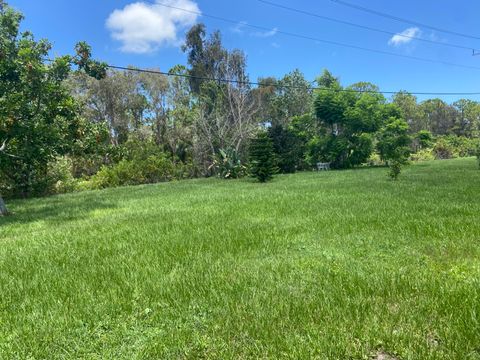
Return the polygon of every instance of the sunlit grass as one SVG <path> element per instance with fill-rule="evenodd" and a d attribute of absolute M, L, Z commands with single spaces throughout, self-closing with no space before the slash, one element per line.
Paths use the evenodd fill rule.
<path fill-rule="evenodd" d="M 401 359 L 480 359 L 480 172 L 474 159 L 419 163 L 406 169 L 398 182 L 389 181 L 383 168 L 279 176 L 271 183 L 261 185 L 250 180 L 228 181 L 209 179 L 100 191 L 9 203 L 14 216 L 0 220 L 0 359 L 79 359 L 272 358 L 367 359 L 379 351 Z"/>

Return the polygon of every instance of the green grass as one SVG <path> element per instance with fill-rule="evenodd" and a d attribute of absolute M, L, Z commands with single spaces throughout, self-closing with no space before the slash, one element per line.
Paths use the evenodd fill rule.
<path fill-rule="evenodd" d="M 263 185 L 248 180 L 230 181 L 206 179 L 83 193 L 9 203 L 14 216 L 0 219 L 0 359 L 240 359 L 244 358 L 329 359 L 368 359 L 381 351 L 398 359 L 480 359 L 480 172 L 474 158 L 416 164 L 406 169 L 398 182 L 389 181 L 383 168 L 277 176 L 274 182 Z"/>

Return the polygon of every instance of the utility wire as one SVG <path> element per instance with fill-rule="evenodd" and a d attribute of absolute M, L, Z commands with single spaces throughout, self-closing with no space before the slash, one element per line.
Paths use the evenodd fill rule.
<path fill-rule="evenodd" d="M 327 44 L 359 50 L 369 52 L 403 58 L 430 63 L 434 63 L 451 66 L 469 69 L 480 70 L 480 67 L 460 64 L 444 61 L 431 59 L 408 55 L 400 54 L 382 50 L 367 48 L 355 45 L 317 38 L 306 35 L 283 31 L 275 29 L 275 32 L 283 35 Z M 178 10 L 217 20 L 234 24 L 238 24 L 259 30 L 266 31 L 272 31 L 272 29 L 267 27 L 245 23 L 243 23 L 237 20 L 234 20 L 190 10 L 169 5 L 160 3 L 156 3 L 156 5 Z"/>
<path fill-rule="evenodd" d="M 222 78 L 203 77 L 194 75 L 164 72 L 158 70 L 144 69 L 132 67 L 126 67 L 110 65 L 107 65 L 108 68 L 116 70 L 132 71 L 142 73 L 152 74 L 185 78 L 224 83 L 231 83 L 241 85 L 248 85 L 262 87 L 270 87 L 296 89 L 317 90 L 323 90 L 337 92 L 366 93 L 375 93 L 388 94 L 390 95 L 399 93 L 399 91 L 379 91 L 371 90 L 349 89 L 348 88 L 338 89 L 318 87 L 308 87 L 274 84 L 267 84 L 259 82 L 244 81 Z M 409 94 L 416 95 L 430 95 L 445 96 L 450 95 L 455 96 L 480 95 L 480 92 L 408 92 Z"/>
<path fill-rule="evenodd" d="M 479 36 L 472 35 L 461 33 L 454 31 L 433 26 L 416 21 L 403 18 L 371 9 L 355 4 L 350 3 L 343 0 L 329 0 L 332 2 L 348 7 L 361 11 L 376 15 L 382 17 L 392 19 L 396 21 L 418 26 L 419 26 L 440 32 L 471 39 L 480 40 Z"/>
<path fill-rule="evenodd" d="M 336 89 L 331 88 L 307 86 L 283 85 L 277 83 L 269 84 L 260 82 L 246 81 L 242 81 L 233 79 L 206 77 L 198 76 L 194 75 L 159 71 L 161 70 L 146 69 L 130 66 L 128 67 L 105 64 L 106 68 L 114 70 L 130 71 L 140 73 L 184 78 L 223 83 L 228 83 L 240 85 L 246 85 L 262 87 L 269 87 L 291 89 L 300 89 L 312 91 L 317 90 L 321 90 L 334 92 L 367 93 L 392 95 L 404 92 L 413 95 L 447 96 L 471 96 L 480 95 L 480 92 L 413 92 L 402 90 L 398 91 L 364 90 L 359 89 L 343 88 Z M 55 60 L 48 58 L 43 58 L 44 61 L 52 63 Z M 317 81 L 315 80 L 309 83 L 314 83 Z"/>
<path fill-rule="evenodd" d="M 299 9 L 266 0 L 256 0 L 262 3 L 275 7 L 305 15 L 341 24 L 376 32 L 390 35 L 395 36 L 399 36 L 403 38 L 416 40 L 437 45 L 467 50 L 475 52 L 475 48 L 461 45 L 426 39 L 420 37 L 401 34 L 386 30 L 376 28 L 351 22 L 342 20 Z"/>

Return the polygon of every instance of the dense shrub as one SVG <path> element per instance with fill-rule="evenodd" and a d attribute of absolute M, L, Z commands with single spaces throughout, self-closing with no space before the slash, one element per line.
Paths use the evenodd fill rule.
<path fill-rule="evenodd" d="M 435 160 L 435 156 L 433 153 L 432 149 L 423 149 L 413 154 L 411 154 L 410 159 L 412 161 L 428 161 Z"/>
<path fill-rule="evenodd" d="M 381 166 L 385 165 L 384 160 L 383 162 L 378 153 L 374 153 L 370 155 L 370 156 L 367 160 L 366 164 L 364 165 L 371 166 Z"/>
<path fill-rule="evenodd" d="M 432 150 L 435 157 L 435 158 L 440 160 L 443 159 L 449 159 L 453 158 L 454 154 L 454 149 L 452 145 L 448 142 L 447 142 L 445 138 L 438 138 Z"/>
<path fill-rule="evenodd" d="M 76 190 L 77 182 L 72 173 L 72 162 L 71 158 L 65 157 L 61 157 L 50 163 L 48 168 L 47 179 L 49 185 L 47 189 L 48 194 L 60 194 L 65 193 L 72 192 Z"/>
<path fill-rule="evenodd" d="M 424 149 L 431 148 L 434 142 L 434 140 L 433 136 L 431 132 L 427 130 L 420 130 L 416 135 L 415 139 L 418 143 L 420 149 Z"/>
<path fill-rule="evenodd" d="M 150 156 L 145 159 L 129 160 L 123 160 L 112 166 L 105 166 L 96 174 L 90 180 L 90 187 L 96 189 L 111 187 L 154 183 L 173 180 L 174 179 L 180 179 L 185 177 L 185 173 L 183 168 L 176 168 L 172 161 L 166 157 L 166 155 L 160 156 Z"/>
<path fill-rule="evenodd" d="M 442 136 L 438 137 L 433 147 L 434 156 L 438 159 L 447 159 L 461 157 L 468 157 L 476 155 L 477 143 L 476 139 L 469 138 L 460 136 Z"/>

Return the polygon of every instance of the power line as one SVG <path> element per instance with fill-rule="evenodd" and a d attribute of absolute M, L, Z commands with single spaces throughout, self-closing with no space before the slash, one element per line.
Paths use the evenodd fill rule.
<path fill-rule="evenodd" d="M 231 83 L 241 85 L 248 85 L 262 87 L 269 87 L 312 90 L 323 90 L 337 92 L 368 93 L 378 93 L 390 95 L 399 93 L 399 91 L 384 91 L 352 89 L 339 89 L 315 87 L 308 87 L 274 84 L 265 84 L 260 82 L 244 81 L 230 79 L 220 78 L 205 77 L 192 75 L 167 72 L 163 72 L 158 70 L 144 69 L 132 67 L 126 67 L 111 65 L 107 65 L 108 68 L 117 70 L 132 71 L 142 73 L 188 78 L 207 81 L 211 81 L 223 83 Z M 425 95 L 448 96 L 467 96 L 480 95 L 480 92 L 408 92 L 409 94 L 416 95 Z"/>
<path fill-rule="evenodd" d="M 334 18 L 303 10 L 296 8 L 265 0 L 256 0 L 262 3 L 275 7 L 305 15 L 341 24 L 359 28 L 366 30 L 382 33 L 394 36 L 399 36 L 403 38 L 416 40 L 437 45 L 467 50 L 474 51 L 474 48 L 461 45 L 426 39 L 420 37 L 401 34 L 389 31 L 355 23 Z"/>
<path fill-rule="evenodd" d="M 393 56 L 413 60 L 444 65 L 476 70 L 480 70 L 480 67 L 460 64 L 444 61 L 431 59 L 408 55 L 400 54 L 382 50 L 367 48 L 360 46 L 322 39 L 305 35 L 288 32 L 275 29 L 275 33 L 281 34 L 287 36 L 318 42 L 348 48 L 385 55 Z M 178 10 L 217 20 L 234 24 L 242 23 L 242 25 L 259 30 L 272 32 L 271 28 L 247 23 L 243 23 L 237 20 L 234 20 L 190 10 L 156 2 L 156 5 Z"/>
<path fill-rule="evenodd" d="M 472 35 L 460 33 L 455 31 L 450 30 L 441 28 L 426 24 L 416 21 L 403 18 L 393 15 L 385 13 L 358 5 L 354 4 L 341 0 L 329 0 L 332 2 L 348 7 L 361 11 L 376 15 L 382 17 L 392 19 L 396 21 L 418 26 L 419 26 L 440 32 L 471 39 L 480 40 L 480 37 Z"/>
<path fill-rule="evenodd" d="M 401 92 L 405 92 L 412 95 L 448 96 L 473 96 L 480 95 L 480 92 L 413 92 L 402 90 L 396 91 L 366 90 L 344 88 L 334 89 L 336 88 L 294 86 L 290 85 L 282 85 L 277 83 L 267 84 L 259 82 L 247 81 L 243 81 L 231 79 L 221 78 L 205 77 L 187 74 L 183 74 L 170 72 L 164 72 L 159 70 L 147 69 L 129 66 L 130 67 L 112 65 L 110 64 L 104 64 L 107 68 L 115 70 L 130 71 L 155 75 L 169 76 L 215 82 L 224 83 L 229 83 L 241 85 L 246 85 L 262 87 L 269 87 L 295 89 L 301 89 L 313 91 L 318 90 L 337 92 L 364 93 L 369 93 L 391 95 L 397 94 Z M 54 60 L 49 58 L 45 58 L 44 61 L 50 62 L 54 62 Z M 314 83 L 317 81 L 315 80 L 309 83 Z"/>

